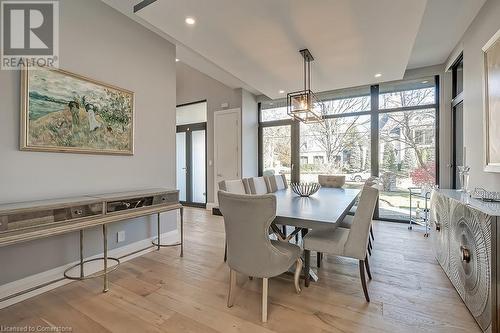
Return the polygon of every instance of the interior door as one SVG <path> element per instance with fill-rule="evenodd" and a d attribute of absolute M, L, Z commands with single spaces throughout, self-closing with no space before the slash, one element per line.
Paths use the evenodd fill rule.
<path fill-rule="evenodd" d="M 232 180 L 241 178 L 241 151 L 240 147 L 241 143 L 241 129 L 240 125 L 241 113 L 240 108 L 220 111 L 214 113 L 214 195 L 214 201 L 217 202 L 217 197 L 218 183 L 223 180 Z"/>

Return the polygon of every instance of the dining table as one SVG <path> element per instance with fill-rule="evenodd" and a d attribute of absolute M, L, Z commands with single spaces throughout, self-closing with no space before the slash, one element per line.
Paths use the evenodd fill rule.
<path fill-rule="evenodd" d="M 360 192 L 360 189 L 352 188 L 332 188 L 322 187 L 314 194 L 307 197 L 300 196 L 292 191 L 291 188 L 280 190 L 274 193 L 277 200 L 277 210 L 276 217 L 274 221 L 273 231 L 283 240 L 290 241 L 297 233 L 301 232 L 303 238 L 306 235 L 309 229 L 316 229 L 335 228 L 344 218 L 349 212 L 354 205 Z M 295 227 L 294 231 L 287 236 L 275 225 L 290 226 Z M 312 280 L 317 281 L 317 277 L 313 270 L 308 270 Z M 311 258 L 304 258 L 307 264 Z"/>

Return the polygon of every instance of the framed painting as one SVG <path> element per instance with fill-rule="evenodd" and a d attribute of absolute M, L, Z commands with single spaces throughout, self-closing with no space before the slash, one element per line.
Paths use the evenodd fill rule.
<path fill-rule="evenodd" d="M 500 172 L 500 29 L 485 45 L 482 49 L 484 53 L 484 108 L 485 142 L 485 171 L 490 172 Z"/>
<path fill-rule="evenodd" d="M 79 153 L 133 155 L 134 149 L 134 93 L 130 91 L 90 79 L 86 77 L 55 68 L 30 66 L 22 69 L 21 74 L 21 128 L 20 149 L 34 151 L 64 152 Z"/>

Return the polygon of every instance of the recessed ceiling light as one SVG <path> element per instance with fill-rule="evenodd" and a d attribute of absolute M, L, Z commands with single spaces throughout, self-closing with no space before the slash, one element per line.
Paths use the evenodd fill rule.
<path fill-rule="evenodd" d="M 425 81 L 420 82 L 423 84 L 426 84 L 430 81 L 425 80 Z"/>
<path fill-rule="evenodd" d="M 274 104 L 271 102 L 268 104 L 271 106 Z"/>
<path fill-rule="evenodd" d="M 285 93 L 285 91 L 283 90 L 279 90 L 280 95 L 281 94 Z"/>
<path fill-rule="evenodd" d="M 177 58 L 174 60 L 177 62 L 179 62 L 179 59 Z"/>
<path fill-rule="evenodd" d="M 377 73 L 373 76 L 376 78 L 379 78 L 383 75 L 381 73 Z"/>
<path fill-rule="evenodd" d="M 185 23 L 189 25 L 193 25 L 197 22 L 196 21 L 193 17 L 187 17 L 186 16 Z"/>

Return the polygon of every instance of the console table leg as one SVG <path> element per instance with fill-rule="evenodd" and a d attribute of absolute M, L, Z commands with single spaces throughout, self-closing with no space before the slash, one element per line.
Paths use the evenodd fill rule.
<path fill-rule="evenodd" d="M 180 211 L 180 245 L 181 249 L 180 253 L 180 257 L 183 257 L 183 223 L 183 209 L 181 206 Z"/>
<path fill-rule="evenodd" d="M 103 245 L 104 249 L 103 253 L 104 259 L 104 283 L 103 292 L 107 292 L 109 290 L 108 281 L 107 262 L 108 255 L 107 250 L 108 252 L 107 237 L 107 225 L 103 223 Z"/>
<path fill-rule="evenodd" d="M 80 230 L 80 278 L 83 279 L 84 277 L 84 266 L 83 260 L 84 262 L 83 253 L 83 241 L 84 239 L 83 230 Z"/>
<path fill-rule="evenodd" d="M 160 213 L 158 213 L 157 216 L 157 229 L 158 233 L 157 246 L 157 250 L 159 251 L 161 246 L 160 245 Z"/>

